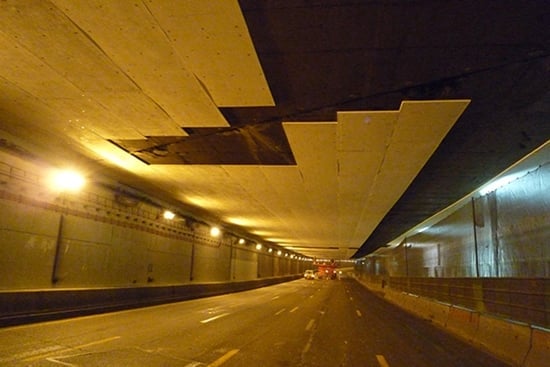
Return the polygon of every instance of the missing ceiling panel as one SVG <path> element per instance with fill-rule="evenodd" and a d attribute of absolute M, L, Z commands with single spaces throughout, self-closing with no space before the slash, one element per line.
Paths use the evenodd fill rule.
<path fill-rule="evenodd" d="M 280 123 L 250 125 L 237 128 L 191 128 L 185 130 L 190 136 L 152 136 L 145 139 L 128 139 L 112 140 L 112 143 L 125 150 L 134 156 L 148 164 L 159 165 L 166 165 L 171 164 L 182 165 L 296 165 L 294 157 L 285 134 Z"/>

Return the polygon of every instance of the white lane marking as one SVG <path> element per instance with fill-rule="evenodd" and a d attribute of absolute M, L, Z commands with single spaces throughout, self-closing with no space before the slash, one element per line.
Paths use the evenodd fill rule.
<path fill-rule="evenodd" d="M 50 346 L 34 350 L 16 354 L 12 355 L 8 358 L 0 358 L 0 364 L 4 362 L 7 362 L 17 360 L 25 358 L 29 358 L 36 354 L 47 355 L 52 354 L 56 352 L 61 349 L 65 350 L 65 346 L 55 345 L 54 346 Z"/>
<path fill-rule="evenodd" d="M 308 323 L 305 329 L 307 331 L 309 331 L 313 326 L 315 322 L 314 318 L 313 320 L 312 318 Z"/>
<path fill-rule="evenodd" d="M 82 349 L 91 346 L 104 343 L 121 338 L 120 336 L 116 336 L 112 337 L 99 340 L 85 344 L 73 347 L 42 354 L 33 356 L 25 359 L 24 358 L 24 362 L 27 362 L 36 360 L 52 356 L 55 354 L 61 354 L 72 351 L 76 349 Z"/>
<path fill-rule="evenodd" d="M 292 313 L 299 309 L 299 306 L 294 307 L 291 311 L 290 309 L 289 313 Z"/>
<path fill-rule="evenodd" d="M 348 298 L 351 300 L 349 301 L 353 301 L 353 297 Z"/>
<path fill-rule="evenodd" d="M 188 364 L 183 367 L 196 367 L 203 366 L 204 364 L 200 362 L 192 362 Z"/>
<path fill-rule="evenodd" d="M 239 352 L 239 349 L 234 349 L 229 351 L 221 357 L 207 366 L 208 367 L 218 367 L 220 366 Z"/>
<path fill-rule="evenodd" d="M 358 317 L 362 317 L 362 312 L 361 314 L 360 310 L 356 310 L 356 313 Z"/>
<path fill-rule="evenodd" d="M 229 315 L 231 313 L 224 313 L 219 315 L 203 320 L 199 321 L 204 324 L 215 320 Z"/>
<path fill-rule="evenodd" d="M 315 296 L 311 295 L 310 294 L 309 298 L 313 298 Z"/>
<path fill-rule="evenodd" d="M 77 367 L 77 365 L 65 362 L 60 361 L 52 357 L 50 358 L 46 358 L 46 360 L 53 363 L 60 364 L 66 366 L 73 367 Z M 61 357 L 57 357 L 55 358 L 59 358 Z"/>
<path fill-rule="evenodd" d="M 274 314 L 277 316 L 284 312 L 286 309 L 287 308 L 284 308 L 280 310 L 276 313 Z"/>
<path fill-rule="evenodd" d="M 279 298 L 280 296 L 277 295 L 277 296 L 272 297 L 272 300 L 275 300 Z"/>
<path fill-rule="evenodd" d="M 381 367 L 389 367 L 389 365 L 387 361 L 385 359 L 383 355 L 376 355 L 376 358 L 378 362 Z"/>

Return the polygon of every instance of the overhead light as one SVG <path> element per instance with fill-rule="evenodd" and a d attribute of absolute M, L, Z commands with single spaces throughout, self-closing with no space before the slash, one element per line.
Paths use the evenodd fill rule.
<path fill-rule="evenodd" d="M 173 220 L 175 217 L 175 213 L 172 212 L 168 210 L 165 210 L 163 214 L 163 217 L 168 220 Z"/>
<path fill-rule="evenodd" d="M 273 251 L 272 247 L 271 249 L 270 247 L 268 250 L 269 253 L 272 253 Z"/>
<path fill-rule="evenodd" d="M 211 227 L 210 231 L 210 235 L 213 237 L 217 237 L 221 234 L 221 230 L 217 227 L 213 226 L 215 227 Z"/>
<path fill-rule="evenodd" d="M 80 190 L 85 184 L 85 180 L 83 176 L 79 173 L 75 171 L 71 170 L 55 170 L 51 175 L 49 184 L 52 189 L 59 191 L 68 191 L 75 192 Z"/>
<path fill-rule="evenodd" d="M 238 242 L 238 243 L 242 245 L 243 244 L 245 244 L 245 239 L 241 238 L 240 238 Z"/>
<path fill-rule="evenodd" d="M 261 250 L 262 248 L 262 244 L 258 243 L 257 245 L 256 243 L 256 248 L 257 250 Z"/>
<path fill-rule="evenodd" d="M 479 193 L 483 196 L 502 187 L 507 185 L 513 181 L 520 178 L 524 176 L 530 172 L 530 170 L 525 170 L 515 173 L 506 175 L 488 184 L 480 189 Z"/>
<path fill-rule="evenodd" d="M 277 253 L 277 255 L 281 256 L 282 255 L 282 251 L 280 250 L 278 250 Z"/>

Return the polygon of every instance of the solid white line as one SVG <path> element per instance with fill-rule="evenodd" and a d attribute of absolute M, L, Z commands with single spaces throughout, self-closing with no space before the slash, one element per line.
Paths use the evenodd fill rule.
<path fill-rule="evenodd" d="M 388 363 L 385 359 L 383 355 L 376 355 L 376 358 L 378 362 L 381 367 L 390 367 Z"/>
<path fill-rule="evenodd" d="M 362 317 L 362 315 L 360 311 L 358 310 L 356 310 L 356 313 L 358 317 Z"/>
<path fill-rule="evenodd" d="M 305 329 L 307 331 L 308 331 L 313 327 L 315 320 L 313 319 L 311 319 L 308 323 Z"/>
<path fill-rule="evenodd" d="M 226 316 L 230 314 L 231 313 L 224 313 L 219 315 L 203 320 L 199 321 L 204 324 Z"/>
<path fill-rule="evenodd" d="M 291 311 L 290 309 L 289 313 L 292 313 L 299 309 L 299 306 L 294 307 Z"/>
<path fill-rule="evenodd" d="M 286 309 L 287 308 L 284 308 L 280 310 L 275 314 L 277 316 L 284 312 Z"/>

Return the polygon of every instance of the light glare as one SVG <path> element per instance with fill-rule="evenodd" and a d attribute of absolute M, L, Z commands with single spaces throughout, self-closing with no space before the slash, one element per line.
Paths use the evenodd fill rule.
<path fill-rule="evenodd" d="M 210 235 L 213 237 L 218 237 L 221 233 L 220 229 L 217 227 L 212 227 L 210 230 Z"/>
<path fill-rule="evenodd" d="M 163 217 L 168 220 L 173 220 L 175 217 L 175 213 L 174 213 L 170 211 L 166 210 L 165 212 L 164 210 Z"/>
<path fill-rule="evenodd" d="M 68 170 L 60 170 L 53 173 L 51 179 L 51 187 L 56 190 L 63 191 L 70 191 L 75 192 L 79 190 L 84 186 L 85 182 L 84 177 L 76 171 Z"/>

